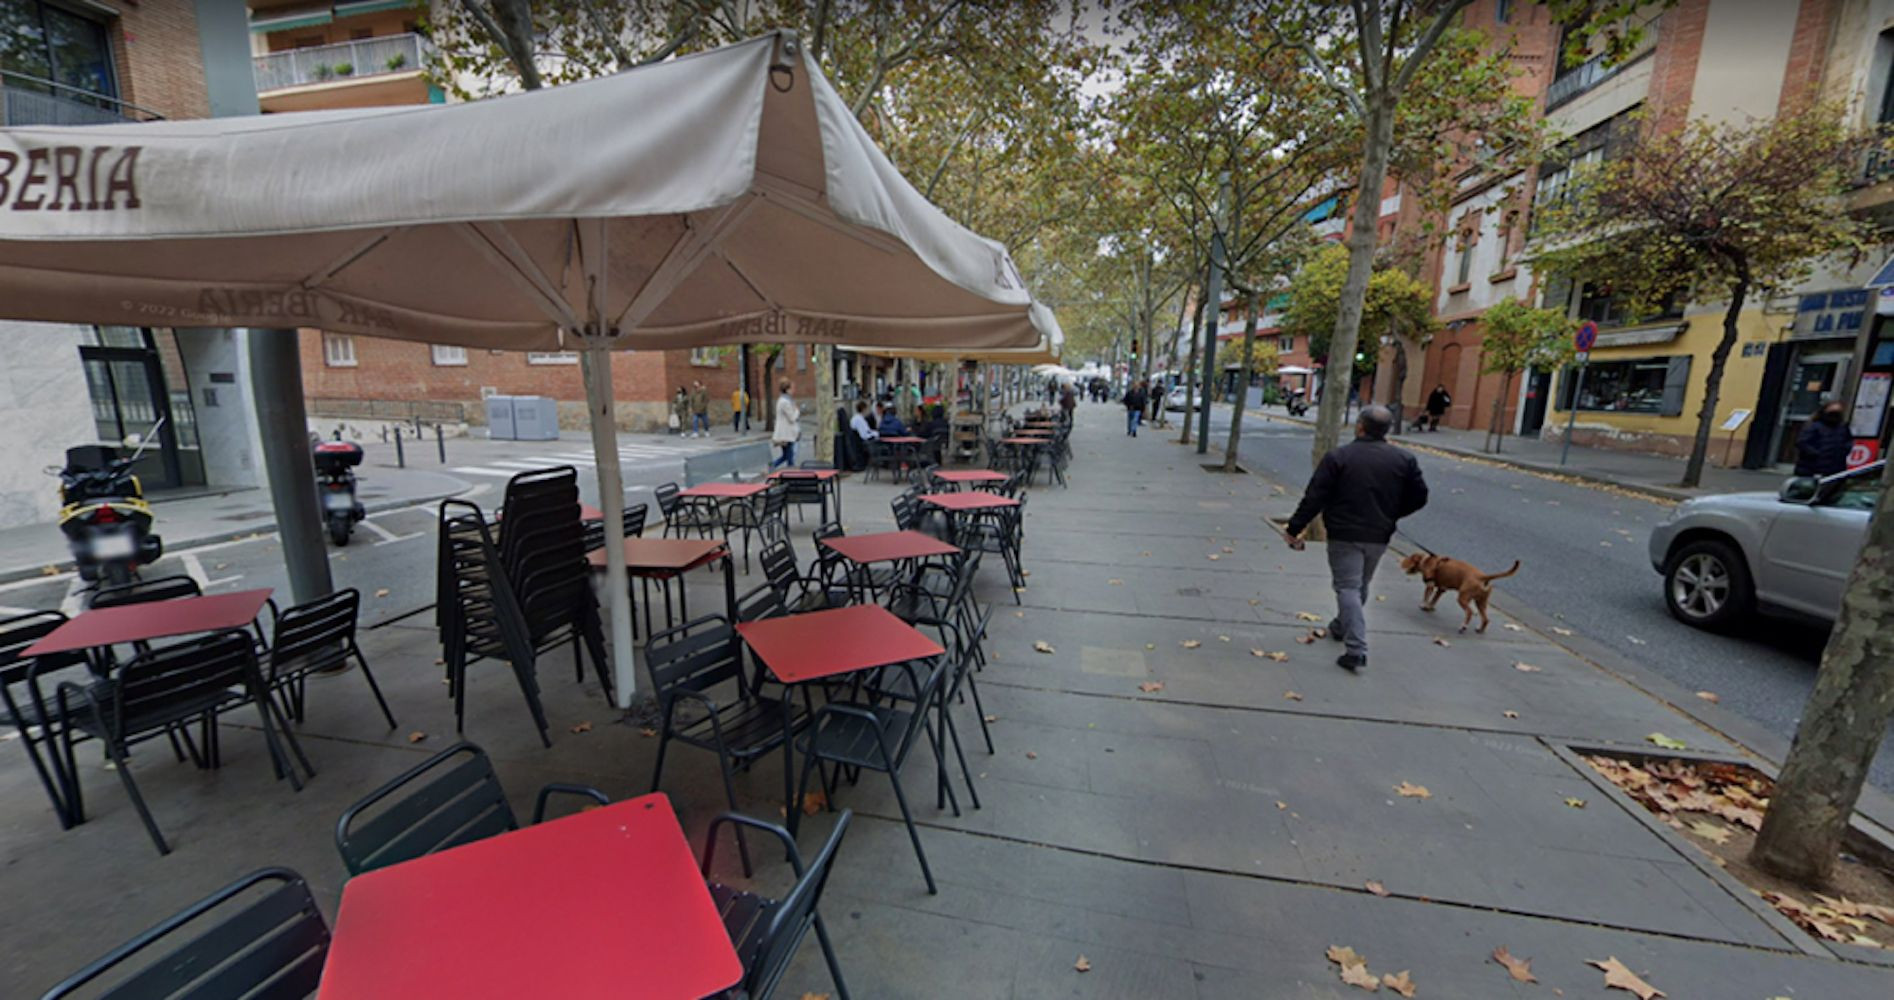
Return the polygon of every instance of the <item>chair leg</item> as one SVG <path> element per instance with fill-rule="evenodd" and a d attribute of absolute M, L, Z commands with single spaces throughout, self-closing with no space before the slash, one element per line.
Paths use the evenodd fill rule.
<path fill-rule="evenodd" d="M 837 993 L 838 1000 L 850 1000 L 850 995 L 845 984 L 842 973 L 825 925 L 819 912 L 813 915 L 815 930 Z"/>
<path fill-rule="evenodd" d="M 968 672 L 966 676 L 968 689 L 972 695 L 972 699 L 989 754 L 996 753 L 991 737 L 990 730 L 977 688 L 973 672 Z"/>
<path fill-rule="evenodd" d="M 929 895 L 939 894 L 925 856 L 921 841 L 902 787 L 895 769 L 890 763 L 889 777 L 901 812 L 922 869 Z"/>
<path fill-rule="evenodd" d="M 273 754 L 282 754 L 281 744 L 286 744 L 290 753 L 295 756 L 293 761 L 286 755 L 281 756 L 285 763 L 292 786 L 300 792 L 302 785 L 296 774 L 295 763 L 300 762 L 304 771 L 313 778 L 316 772 L 290 728 L 286 719 L 276 712 L 274 705 L 265 697 L 259 701 L 266 737 Z M 272 716 L 276 724 L 272 727 Z M 259 693 L 263 693 L 259 684 Z"/>
<path fill-rule="evenodd" d="M 728 805 L 732 811 L 740 811 L 734 791 L 731 762 L 721 745 L 718 749 L 719 764 Z M 752 877 L 754 873 L 745 838 L 740 823 L 735 831 L 745 878 Z"/>
<path fill-rule="evenodd" d="M 150 837 L 162 856 L 171 852 L 169 846 L 158 827 L 130 773 L 129 756 L 123 752 L 123 747 L 113 746 L 110 753 L 117 773 Z"/>
<path fill-rule="evenodd" d="M 788 827 L 793 839 L 797 832 L 802 814 L 808 776 L 811 768 L 818 760 L 812 744 L 809 752 L 805 754 L 797 783 L 796 790 L 787 815 Z"/>
<path fill-rule="evenodd" d="M 353 653 L 372 692 L 378 703 L 391 730 L 397 728 L 397 723 L 364 657 L 359 650 L 351 644 Z"/>

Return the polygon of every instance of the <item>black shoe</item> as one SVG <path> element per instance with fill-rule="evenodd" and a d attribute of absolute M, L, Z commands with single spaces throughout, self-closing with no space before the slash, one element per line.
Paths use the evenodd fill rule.
<path fill-rule="evenodd" d="M 1367 656 L 1351 653 L 1345 653 L 1337 659 L 1336 663 L 1343 668 L 1353 673 L 1358 673 L 1364 670 L 1367 664 Z"/>
<path fill-rule="evenodd" d="M 1333 641 L 1340 642 L 1344 640 L 1344 634 L 1338 620 L 1331 620 L 1326 629 L 1328 637 Z"/>

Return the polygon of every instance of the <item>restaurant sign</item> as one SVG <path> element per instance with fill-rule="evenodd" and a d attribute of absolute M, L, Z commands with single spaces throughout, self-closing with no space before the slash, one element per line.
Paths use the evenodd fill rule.
<path fill-rule="evenodd" d="M 1791 332 L 1792 339 L 1855 338 L 1863 328 L 1870 295 L 1866 289 L 1845 289 L 1836 291 L 1808 294 L 1800 297 Z"/>

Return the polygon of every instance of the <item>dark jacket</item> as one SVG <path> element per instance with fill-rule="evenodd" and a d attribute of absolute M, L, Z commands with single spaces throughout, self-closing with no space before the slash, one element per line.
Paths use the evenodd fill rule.
<path fill-rule="evenodd" d="M 1312 477 L 1288 526 L 1289 534 L 1299 535 L 1318 514 L 1324 517 L 1328 535 L 1331 540 L 1387 544 L 1399 519 L 1424 508 L 1429 494 L 1417 461 L 1409 451 L 1382 441 L 1358 440 L 1326 453 Z"/>
<path fill-rule="evenodd" d="M 1126 393 L 1123 399 L 1123 405 L 1127 411 L 1142 411 L 1148 403 L 1148 395 L 1142 387 L 1134 387 Z"/>
<path fill-rule="evenodd" d="M 1852 433 L 1846 422 L 1831 427 L 1818 420 L 1809 420 L 1799 434 L 1797 440 L 1797 455 L 1794 471 L 1795 475 L 1824 477 L 1845 471 L 1847 457 L 1853 446 Z"/>
<path fill-rule="evenodd" d="M 1436 389 L 1431 393 L 1426 402 L 1425 408 L 1427 413 L 1438 416 L 1445 414 L 1451 404 L 1451 396 L 1443 389 Z"/>

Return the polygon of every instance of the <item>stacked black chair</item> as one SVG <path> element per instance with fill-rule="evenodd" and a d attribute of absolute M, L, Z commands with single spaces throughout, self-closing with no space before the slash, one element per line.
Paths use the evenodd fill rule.
<path fill-rule="evenodd" d="M 58 731 L 64 727 L 64 719 L 55 713 L 53 701 L 45 697 L 45 688 L 57 684 L 60 674 L 89 666 L 83 653 L 77 651 L 38 657 L 24 657 L 23 651 L 68 621 L 65 615 L 56 611 L 37 611 L 0 620 L 0 702 L 7 714 L 4 720 L 17 728 L 20 740 L 63 828 L 69 829 L 76 821 L 66 802 L 66 777 L 58 748 Z"/>
<path fill-rule="evenodd" d="M 815 929 L 839 1000 L 849 1000 L 848 992 L 831 941 L 817 908 L 840 844 L 853 816 L 845 809 L 838 818 L 828 838 L 812 863 L 805 866 L 794 840 L 787 830 L 731 811 L 711 822 L 701 869 L 745 971 L 740 985 L 722 996 L 747 1000 L 767 1000 L 773 995 L 809 929 Z M 726 823 L 750 827 L 775 836 L 784 846 L 798 879 L 784 899 L 775 900 L 710 881 L 718 831 Z"/>
<path fill-rule="evenodd" d="M 462 741 L 439 752 L 390 781 L 349 807 L 338 820 L 335 832 L 336 846 L 351 876 L 518 829 L 519 825 L 488 756 L 478 745 Z M 555 794 L 571 795 L 601 805 L 611 803 L 606 794 L 591 786 L 556 783 L 544 786 L 537 795 L 533 823 L 542 822 L 549 799 Z"/>
<path fill-rule="evenodd" d="M 169 846 L 154 821 L 131 774 L 129 755 L 132 744 L 193 722 L 203 722 L 203 746 L 199 766 L 214 767 L 220 763 L 220 739 L 215 714 L 245 701 L 256 704 L 265 740 L 279 775 L 286 773 L 296 791 L 303 787 L 295 766 L 284 751 L 284 744 L 312 777 L 315 773 L 280 713 L 263 678 L 251 636 L 233 630 L 202 639 L 158 648 L 129 660 L 108 679 L 85 683 L 62 681 L 57 692 L 58 713 L 66 722 L 61 731 L 62 761 L 67 774 L 78 774 L 73 745 L 78 733 L 100 740 L 159 853 L 169 854 Z M 73 815 L 83 815 L 78 781 L 69 784 Z"/>
<path fill-rule="evenodd" d="M 127 1000 L 220 1000 L 227 997 L 298 998 L 315 995 L 330 944 L 330 932 L 303 877 L 285 868 L 268 868 L 249 874 L 201 900 L 88 965 L 42 994 L 42 1000 L 57 1000 L 81 994 Z M 147 959 L 143 954 L 164 942 L 182 938 L 180 943 Z M 101 978 L 112 982 L 101 989 L 90 985 Z"/>
<path fill-rule="evenodd" d="M 301 724 L 305 718 L 307 677 L 312 673 L 343 668 L 352 660 L 360 669 L 391 730 L 398 725 L 356 641 L 360 596 L 355 588 L 347 588 L 316 600 L 284 610 L 275 616 L 273 636 L 268 655 L 267 683 L 282 702 L 285 713 Z"/>

